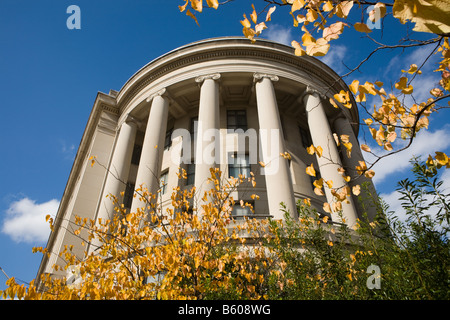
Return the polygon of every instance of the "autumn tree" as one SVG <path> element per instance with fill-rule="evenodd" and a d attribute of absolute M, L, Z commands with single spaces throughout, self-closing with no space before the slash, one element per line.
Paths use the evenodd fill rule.
<path fill-rule="evenodd" d="M 86 251 L 86 257 L 79 259 L 68 246 L 60 255 L 67 263 L 63 266 L 54 265 L 55 271 L 62 269 L 66 271 L 66 277 L 43 275 L 38 288 L 34 280 L 28 286 L 16 284 L 14 277 L 7 281 L 8 288 L 0 293 L 4 298 L 64 300 L 73 299 L 303 299 L 448 299 L 450 244 L 448 238 L 450 213 L 448 206 L 450 196 L 442 187 L 442 181 L 436 180 L 437 170 L 428 168 L 424 161 L 413 160 L 414 181 L 404 180 L 398 183 L 407 219 L 402 221 L 381 202 L 376 202 L 380 213 L 374 221 L 359 220 L 352 228 L 321 215 L 306 202 L 298 201 L 298 218 L 293 218 L 287 211 L 283 220 L 245 218 L 237 221 L 231 214 L 232 205 L 249 206 L 245 203 L 235 203 L 230 193 L 238 187 L 248 187 L 254 182 L 253 178 L 222 179 L 220 171 L 212 169 L 211 188 L 204 195 L 208 200 L 198 207 L 191 207 L 195 189 L 185 190 L 174 188 L 172 195 L 172 205 L 163 210 L 157 203 L 151 210 L 145 210 L 152 196 L 145 190 L 139 190 L 139 196 L 145 199 L 146 205 L 133 214 L 123 209 L 118 197 L 112 197 L 116 204 L 116 214 L 111 221 L 76 220 L 78 227 L 75 232 L 85 229 L 89 235 L 86 244 L 95 240 L 96 250 Z M 42 248 L 34 248 L 34 252 L 50 253 Z M 437 210 L 438 214 L 430 214 L 428 210 Z"/>

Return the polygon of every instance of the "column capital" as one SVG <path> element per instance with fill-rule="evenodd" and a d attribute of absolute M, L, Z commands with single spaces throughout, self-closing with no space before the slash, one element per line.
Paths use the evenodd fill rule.
<path fill-rule="evenodd" d="M 151 102 L 155 97 L 159 96 L 163 97 L 167 96 L 167 92 L 166 88 L 163 88 L 149 96 L 146 100 L 146 102 Z"/>
<path fill-rule="evenodd" d="M 214 73 L 210 74 L 199 76 L 195 78 L 195 82 L 200 84 L 204 82 L 205 80 L 210 79 L 215 80 L 219 80 L 221 78 L 221 74 L 219 73 Z"/>
<path fill-rule="evenodd" d="M 321 99 L 324 100 L 326 99 L 326 95 L 325 95 L 316 89 L 309 85 L 308 84 L 305 90 L 301 96 L 301 100 L 304 100 L 307 96 L 312 95 L 316 96 L 316 97 Z"/>
<path fill-rule="evenodd" d="M 130 124 L 131 125 L 135 125 L 139 130 L 143 125 L 142 121 L 139 120 L 129 114 L 127 114 L 125 118 L 121 121 L 120 121 L 116 127 L 116 131 L 119 131 L 124 123 Z"/>
<path fill-rule="evenodd" d="M 254 83 L 260 81 L 264 78 L 267 78 L 272 81 L 275 82 L 279 80 L 279 77 L 275 75 L 271 74 L 261 73 L 254 73 L 253 76 L 253 81 Z"/>
<path fill-rule="evenodd" d="M 142 121 L 139 120 L 129 114 L 128 114 L 125 119 L 124 122 L 125 123 L 133 124 L 137 126 L 139 128 L 143 126 Z"/>

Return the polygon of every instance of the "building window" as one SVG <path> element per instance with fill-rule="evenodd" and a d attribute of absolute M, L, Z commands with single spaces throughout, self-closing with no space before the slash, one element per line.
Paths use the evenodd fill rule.
<path fill-rule="evenodd" d="M 135 186 L 135 184 L 128 182 L 130 183 L 127 183 L 124 195 L 123 201 L 124 207 L 130 209 L 132 204 L 133 197 Z"/>
<path fill-rule="evenodd" d="M 142 150 L 142 146 L 137 144 L 135 144 L 133 150 L 131 164 L 138 165 L 140 161 L 140 158 Z"/>
<path fill-rule="evenodd" d="M 312 141 L 309 131 L 310 130 L 306 130 L 301 127 L 299 127 L 299 130 L 301 138 L 302 144 L 305 149 L 309 147 L 313 144 Z"/>
<path fill-rule="evenodd" d="M 162 172 L 160 179 L 160 194 L 162 195 L 166 193 L 167 192 L 168 176 L 168 171 L 167 171 L 163 173 Z"/>
<path fill-rule="evenodd" d="M 172 127 L 171 129 L 167 131 L 165 137 L 164 150 L 169 150 L 172 144 L 172 134 L 174 129 Z"/>
<path fill-rule="evenodd" d="M 254 202 L 252 201 L 243 201 L 244 205 L 245 206 L 241 206 L 240 202 L 236 202 L 232 210 L 232 216 L 235 217 L 241 217 L 248 216 L 253 214 L 252 209 L 254 212 Z M 245 205 L 245 203 L 246 203 L 252 206 L 250 207 Z"/>
<path fill-rule="evenodd" d="M 241 129 L 244 131 L 248 130 L 247 129 L 247 121 L 246 110 L 228 110 L 227 113 L 227 128 L 229 131 L 233 131 L 237 129 Z"/>
<path fill-rule="evenodd" d="M 186 172 L 187 176 L 186 185 L 194 185 L 195 181 L 195 163 L 191 163 L 193 164 L 188 164 L 187 167 Z"/>
<path fill-rule="evenodd" d="M 247 154 L 230 153 L 228 157 L 228 165 L 229 177 L 239 178 L 239 175 L 242 175 L 245 177 L 250 177 L 251 166 L 249 162 L 249 155 Z"/>
<path fill-rule="evenodd" d="M 191 135 L 195 140 L 197 132 L 198 128 L 198 117 L 193 117 L 195 118 L 191 118 L 190 131 Z"/>

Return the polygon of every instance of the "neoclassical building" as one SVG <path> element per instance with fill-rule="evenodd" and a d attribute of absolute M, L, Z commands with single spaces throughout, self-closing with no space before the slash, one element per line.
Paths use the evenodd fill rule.
<path fill-rule="evenodd" d="M 296 200 L 308 198 L 319 212 L 323 212 L 323 202 L 333 202 L 329 189 L 321 197 L 314 192 L 314 178 L 306 174 L 306 168 L 313 165 L 318 177 L 333 181 L 333 188 L 347 186 L 343 176 L 358 177 L 354 167 L 363 159 L 358 143 L 359 117 L 356 105 L 352 108 L 335 108 L 329 102 L 329 98 L 348 87 L 331 68 L 315 58 L 295 56 L 291 47 L 261 39 L 252 44 L 248 39 L 237 37 L 226 37 L 195 42 L 176 49 L 150 62 L 131 77 L 118 92 L 98 93 L 77 153 L 47 246 L 51 254 L 49 258 L 44 256 L 38 274 L 50 272 L 59 252 L 68 244 L 75 245 L 75 252 L 81 256 L 84 248 L 80 246 L 80 239 L 70 231 L 75 216 L 91 219 L 112 217 L 114 205 L 107 195 L 124 193 L 123 204 L 132 211 L 143 205 L 138 197 L 132 197 L 136 186 L 144 185 L 154 194 L 159 193 L 163 207 L 171 204 L 170 196 L 174 187 L 189 188 L 195 185 L 199 195 L 205 188 L 205 182 L 210 175 L 210 168 L 219 167 L 225 177 L 255 174 L 256 186 L 250 191 L 246 188 L 237 189 L 234 200 L 243 200 L 252 204 L 254 211 L 236 205 L 232 213 L 237 218 L 248 214 L 258 218 L 284 218 L 279 204 L 283 202 L 290 213 L 296 215 Z M 363 213 L 357 198 L 353 196 L 342 208 L 346 223 L 352 226 Z M 346 149 L 336 143 L 333 135 L 348 135 L 353 147 L 351 158 L 346 157 Z M 310 155 L 306 148 L 312 144 L 323 148 L 323 156 Z M 180 168 L 186 169 L 187 179 L 178 179 Z M 360 177 L 350 184 L 361 184 L 365 179 Z M 91 166 L 91 156 L 96 156 L 96 164 Z M 290 159 L 280 156 L 284 152 L 290 153 Z M 252 199 L 251 194 L 258 194 L 259 200 Z M 333 213 L 330 220 L 338 221 Z M 344 168 L 346 173 L 339 172 L 338 168 Z"/>

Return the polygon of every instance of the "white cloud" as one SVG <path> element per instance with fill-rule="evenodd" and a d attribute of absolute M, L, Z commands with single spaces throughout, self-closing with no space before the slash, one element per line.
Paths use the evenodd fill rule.
<path fill-rule="evenodd" d="M 45 216 L 49 214 L 54 217 L 55 216 L 59 206 L 59 201 L 54 199 L 40 204 L 26 197 L 23 199 L 13 202 L 6 211 L 6 217 L 3 222 L 1 232 L 9 236 L 16 242 L 37 243 L 41 243 L 47 241 L 50 231 L 49 225 L 45 220 Z"/>
<path fill-rule="evenodd" d="M 265 31 L 265 35 L 263 31 L 263 37 L 273 41 L 281 43 L 290 46 L 293 39 L 294 40 L 292 33 L 292 28 L 286 27 L 280 26 L 282 25 L 273 24 Z"/>
<path fill-rule="evenodd" d="M 373 179 L 375 184 L 380 183 L 394 173 L 400 173 L 410 169 L 410 165 L 409 160 L 414 156 L 420 156 L 425 160 L 429 154 L 434 155 L 434 151 L 444 151 L 450 147 L 450 126 L 446 126 L 443 128 L 432 132 L 425 130 L 420 131 L 409 148 L 403 151 L 380 160 L 373 168 L 375 175 Z M 387 153 L 387 151 L 383 150 L 379 147 L 370 146 L 373 152 L 379 156 Z M 372 163 L 376 159 L 371 155 L 365 152 L 364 157 L 368 163 Z M 395 149 L 399 149 L 406 145 L 406 141 L 402 140 L 394 145 Z"/>
<path fill-rule="evenodd" d="M 61 153 L 64 155 L 64 159 L 73 161 L 75 159 L 76 149 L 74 144 L 67 145 L 67 144 L 64 140 L 60 140 L 61 148 Z"/>
<path fill-rule="evenodd" d="M 342 45 L 334 45 L 332 43 L 328 52 L 325 56 L 321 57 L 319 57 L 320 60 L 331 68 L 337 73 L 342 73 L 345 69 L 345 67 L 343 63 L 344 57 L 346 56 L 347 52 L 347 47 Z"/>

